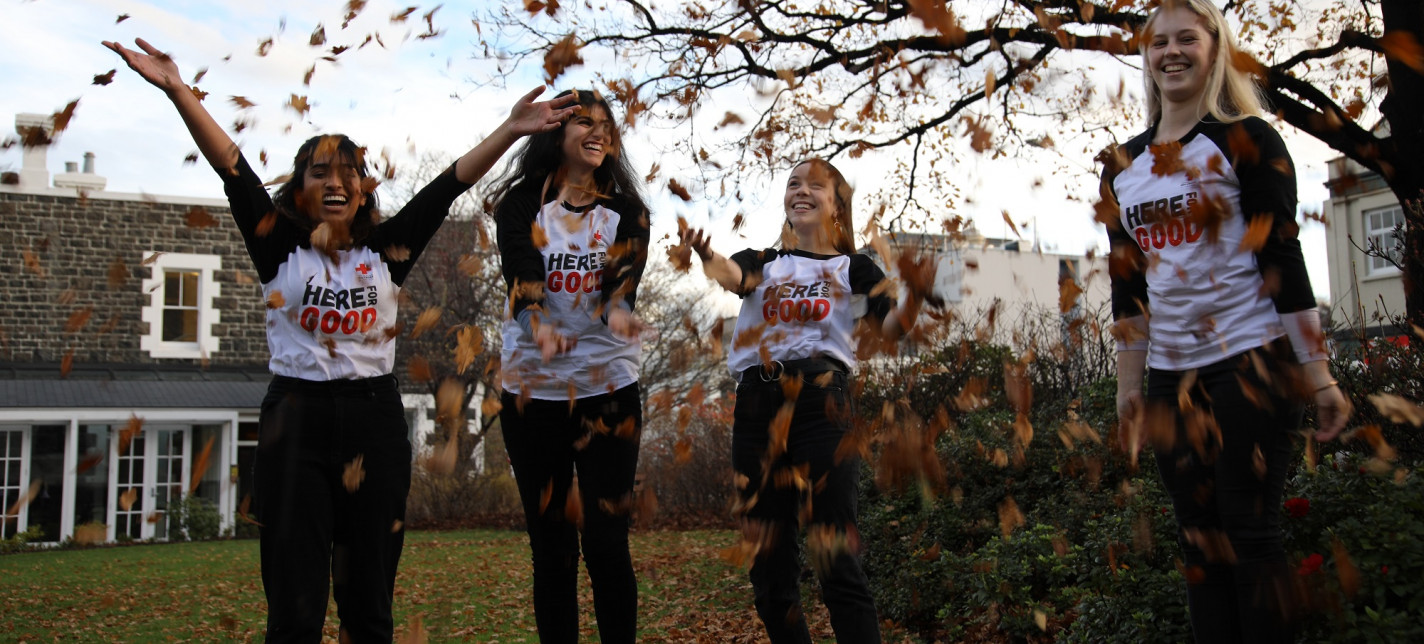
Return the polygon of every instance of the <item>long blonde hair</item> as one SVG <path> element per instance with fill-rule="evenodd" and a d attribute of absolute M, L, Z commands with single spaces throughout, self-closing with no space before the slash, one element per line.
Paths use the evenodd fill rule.
<path fill-rule="evenodd" d="M 1214 60 L 1205 85 L 1202 102 L 1211 116 L 1223 123 L 1236 122 L 1252 116 L 1261 116 L 1265 111 L 1265 100 L 1257 84 L 1232 62 L 1238 50 L 1234 37 L 1221 11 L 1209 0 L 1165 0 L 1162 4 L 1150 14 L 1141 32 L 1139 51 L 1143 61 L 1143 76 L 1149 124 L 1159 122 L 1162 112 L 1161 90 L 1157 87 L 1147 63 L 1153 25 L 1161 12 L 1178 8 L 1185 9 L 1198 16 L 1215 44 Z"/>

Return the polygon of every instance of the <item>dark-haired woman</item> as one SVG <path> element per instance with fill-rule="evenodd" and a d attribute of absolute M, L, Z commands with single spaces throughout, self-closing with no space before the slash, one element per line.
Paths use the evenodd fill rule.
<path fill-rule="evenodd" d="M 252 514 L 259 523 L 262 578 L 268 605 L 266 639 L 275 642 L 320 642 L 330 585 L 337 604 L 342 641 L 389 642 L 392 637 L 391 599 L 404 535 L 402 525 L 411 471 L 411 453 L 400 395 L 392 373 L 398 292 L 413 265 L 446 216 L 453 200 L 478 181 L 518 137 L 555 128 L 578 109 L 568 100 L 532 103 L 539 90 L 522 97 L 505 123 L 424 188 L 394 216 L 378 222 L 374 180 L 368 177 L 361 149 L 342 135 L 317 136 L 304 143 L 295 156 L 293 174 L 272 199 L 235 145 L 184 84 L 174 61 L 140 38 L 141 53 L 112 42 L 103 43 L 172 101 L 201 151 L 224 182 L 233 217 L 264 287 L 272 381 L 261 411 Z"/>
<path fill-rule="evenodd" d="M 1112 248 L 1112 306 L 1118 329 L 1117 408 L 1129 435 L 1141 436 L 1145 417 L 1162 426 L 1154 428 L 1156 465 L 1173 504 L 1189 580 L 1187 593 L 1192 631 L 1197 642 L 1291 642 L 1300 607 L 1292 606 L 1291 577 L 1284 550 L 1281 522 L 1284 484 L 1306 399 L 1318 405 L 1318 440 L 1332 440 L 1344 425 L 1350 408 L 1329 371 L 1319 317 L 1296 231 L 1296 177 L 1282 138 L 1261 117 L 1264 108 L 1252 80 L 1232 62 L 1236 52 L 1231 29 L 1214 3 L 1204 0 L 1165 2 L 1148 17 L 1140 40 L 1149 128 L 1111 155 L 1102 182 L 1103 197 L 1121 212 L 1108 227 Z M 1268 232 L 1258 244 L 1247 241 L 1258 226 Z"/>
<path fill-rule="evenodd" d="M 523 506 L 533 559 L 533 604 L 540 640 L 546 644 L 578 641 L 577 580 L 581 541 L 602 643 L 633 643 L 636 633 L 637 591 L 628 542 L 631 502 L 641 434 L 641 403 L 638 383 L 641 323 L 633 313 L 649 240 L 648 211 L 639 192 L 639 181 L 622 149 L 613 110 L 596 92 L 578 91 L 558 95 L 575 97 L 582 110 L 558 128 L 529 138 L 495 191 L 497 241 L 508 291 L 508 317 L 503 331 L 501 428 Z"/>
<path fill-rule="evenodd" d="M 811 642 L 800 601 L 798 527 L 804 521 L 812 561 L 838 642 L 872 643 L 881 641 L 876 610 L 856 552 L 859 458 L 836 453 L 851 426 L 850 373 L 856 362 L 858 329 L 891 345 L 914 325 L 923 298 L 913 294 L 897 306 L 893 297 L 877 287 L 886 277 L 868 256 L 855 253 L 853 240 L 852 189 L 838 169 L 822 159 L 811 159 L 793 167 L 784 194 L 786 248 L 746 249 L 727 258 L 714 252 L 701 230 L 683 230 L 680 239 L 700 256 L 705 274 L 743 299 L 728 365 L 739 381 L 734 411 L 732 457 L 744 540 L 755 552 L 750 573 L 758 613 L 773 644 Z M 784 408 L 792 410 L 789 420 L 782 418 Z"/>

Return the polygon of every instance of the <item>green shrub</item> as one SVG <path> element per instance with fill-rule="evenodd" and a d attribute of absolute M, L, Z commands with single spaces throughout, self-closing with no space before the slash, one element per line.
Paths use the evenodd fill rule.
<path fill-rule="evenodd" d="M 209 501 L 195 495 L 190 494 L 185 496 L 177 503 L 170 504 L 167 511 L 167 517 L 170 541 L 196 541 L 217 539 L 222 536 L 221 515 L 216 505 Z"/>
<path fill-rule="evenodd" d="M 0 541 L 0 554 L 7 554 L 26 551 L 30 549 L 29 543 L 44 541 L 45 535 L 43 528 L 38 525 L 31 525 L 26 530 L 18 532 Z"/>

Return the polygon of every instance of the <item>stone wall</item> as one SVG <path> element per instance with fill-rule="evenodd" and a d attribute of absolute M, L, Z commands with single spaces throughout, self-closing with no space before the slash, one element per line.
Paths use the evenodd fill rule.
<path fill-rule="evenodd" d="M 74 362 L 170 365 L 200 363 L 197 359 L 154 359 L 140 348 L 140 338 L 150 330 L 140 315 L 150 296 L 142 290 L 142 281 L 151 277 L 151 268 L 141 265 L 145 251 L 215 255 L 222 257 L 222 267 L 214 276 L 221 289 L 213 304 L 221 316 L 212 333 L 220 339 L 220 349 L 208 357 L 209 365 L 265 365 L 269 357 L 264 332 L 264 313 L 260 285 L 237 230 L 225 208 L 205 207 L 217 226 L 189 227 L 187 214 L 193 206 L 146 201 L 71 197 L 0 192 L 0 361 L 23 363 L 59 363 L 72 349 Z M 90 307 L 93 311 L 86 324 L 72 333 L 65 330 L 73 315 Z M 111 284 L 110 271 L 122 277 Z"/>

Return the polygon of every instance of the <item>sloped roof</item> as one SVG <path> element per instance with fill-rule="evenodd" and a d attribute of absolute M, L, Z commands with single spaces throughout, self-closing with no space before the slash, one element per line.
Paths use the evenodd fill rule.
<path fill-rule="evenodd" d="M 162 369 L 124 365 L 75 367 L 66 378 L 60 378 L 58 366 L 20 365 L 0 365 L 0 408 L 60 409 L 65 408 L 164 408 L 187 409 L 258 409 L 265 394 L 271 377 L 266 372 L 249 369 L 200 370 Z"/>

